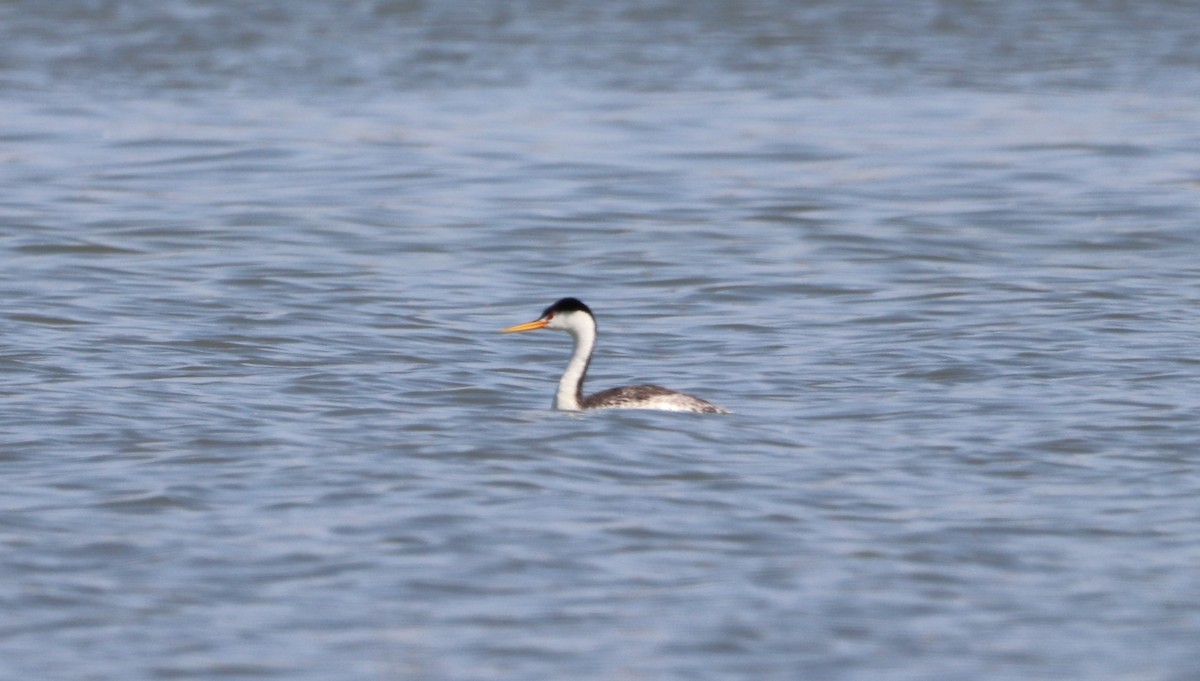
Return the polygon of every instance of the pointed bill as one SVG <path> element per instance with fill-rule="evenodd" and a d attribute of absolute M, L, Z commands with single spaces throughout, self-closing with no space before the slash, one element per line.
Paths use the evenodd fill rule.
<path fill-rule="evenodd" d="M 545 328 L 550 321 L 544 318 L 502 329 L 501 333 L 513 333 L 530 331 Z"/>

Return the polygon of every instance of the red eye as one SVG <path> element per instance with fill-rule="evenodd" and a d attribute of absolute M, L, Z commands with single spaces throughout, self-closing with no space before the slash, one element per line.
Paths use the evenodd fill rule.
<path fill-rule="evenodd" d="M 546 314 L 546 320 L 548 321 L 554 318 L 554 314 L 555 313 L 551 312 Z"/>

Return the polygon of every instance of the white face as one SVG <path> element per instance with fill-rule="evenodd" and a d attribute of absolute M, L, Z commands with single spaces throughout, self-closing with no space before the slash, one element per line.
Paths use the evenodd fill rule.
<path fill-rule="evenodd" d="M 573 327 L 574 317 L 581 315 L 577 312 L 570 311 L 564 312 L 553 313 L 549 319 L 546 328 L 557 330 L 567 330 Z"/>
<path fill-rule="evenodd" d="M 587 313 L 580 311 L 567 311 L 554 313 L 550 318 L 545 328 L 570 332 L 574 332 L 589 327 L 594 323 L 591 318 Z"/>

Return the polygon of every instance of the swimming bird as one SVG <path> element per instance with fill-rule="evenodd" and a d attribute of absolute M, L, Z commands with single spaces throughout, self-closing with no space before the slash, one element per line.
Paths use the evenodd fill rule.
<path fill-rule="evenodd" d="M 699 398 L 654 385 L 640 385 L 612 388 L 584 397 L 582 387 L 591 361 L 597 338 L 597 326 L 594 315 L 587 305 L 575 298 L 569 297 L 559 300 L 546 308 L 538 319 L 504 329 L 501 333 L 514 333 L 545 329 L 565 331 L 572 336 L 574 343 L 572 355 L 559 382 L 553 406 L 560 410 L 609 409 L 642 409 L 704 413 L 728 413 L 728 411 Z"/>

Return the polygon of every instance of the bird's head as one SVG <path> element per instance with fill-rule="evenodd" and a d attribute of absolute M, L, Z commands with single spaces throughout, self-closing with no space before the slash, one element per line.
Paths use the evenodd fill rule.
<path fill-rule="evenodd" d="M 546 308 L 538 319 L 503 329 L 502 333 L 513 333 L 531 331 L 541 329 L 563 330 L 574 333 L 585 325 L 595 326 L 595 322 L 591 310 L 581 301 L 572 297 L 567 297 L 559 300 Z"/>

